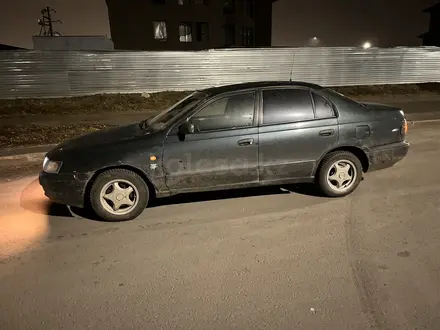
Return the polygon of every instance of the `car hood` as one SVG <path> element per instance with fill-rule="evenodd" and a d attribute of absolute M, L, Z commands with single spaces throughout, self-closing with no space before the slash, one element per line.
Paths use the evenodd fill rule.
<path fill-rule="evenodd" d="M 125 140 L 129 140 L 140 136 L 150 134 L 150 132 L 140 129 L 138 123 L 106 129 L 105 129 L 83 135 L 79 137 L 72 139 L 66 141 L 58 145 L 52 152 L 60 152 L 93 147 L 94 148 L 113 143 L 121 142 Z"/>

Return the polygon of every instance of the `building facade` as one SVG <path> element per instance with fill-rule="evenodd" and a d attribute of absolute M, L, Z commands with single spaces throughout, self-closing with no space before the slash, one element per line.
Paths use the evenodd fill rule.
<path fill-rule="evenodd" d="M 136 0 L 106 0 L 112 38 L 116 50 L 196 50 L 231 47 L 271 47 L 272 11 L 272 3 L 276 0 Z"/>
<path fill-rule="evenodd" d="M 438 3 L 424 10 L 424 12 L 430 14 L 430 18 L 429 31 L 419 36 L 422 40 L 422 46 L 440 46 L 440 3 Z"/>

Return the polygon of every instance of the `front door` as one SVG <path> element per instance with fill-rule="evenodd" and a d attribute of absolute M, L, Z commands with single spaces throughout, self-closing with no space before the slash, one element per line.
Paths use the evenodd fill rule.
<path fill-rule="evenodd" d="M 327 151 L 338 142 L 338 122 L 332 105 L 320 95 L 305 88 L 280 88 L 278 89 L 270 89 L 262 91 L 263 104 L 259 130 L 260 146 L 259 150 L 260 172 L 260 180 L 267 182 L 287 181 L 291 180 L 311 178 L 316 162 L 323 153 Z"/>
<path fill-rule="evenodd" d="M 188 119 L 195 125 L 195 132 L 184 136 L 184 138 L 178 134 L 178 125 L 171 130 L 164 144 L 163 163 L 167 186 L 173 192 L 181 192 L 208 189 L 219 189 L 243 185 L 258 182 L 258 130 L 255 115 L 256 102 L 255 91 L 231 94 L 216 98 L 204 106 Z"/>

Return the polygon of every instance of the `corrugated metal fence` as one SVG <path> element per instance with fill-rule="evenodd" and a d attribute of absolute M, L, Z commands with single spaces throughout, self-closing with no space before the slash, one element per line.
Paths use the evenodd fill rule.
<path fill-rule="evenodd" d="M 12 51 L 0 52 L 0 98 L 55 97 L 107 93 L 157 92 L 167 90 L 190 90 L 232 83 L 263 80 L 292 80 L 312 82 L 325 86 L 336 86 L 440 82 L 440 48 L 432 47 L 413 48 L 400 47 L 391 49 L 327 48 L 285 48 L 213 50 L 196 52 L 114 52 Z"/>

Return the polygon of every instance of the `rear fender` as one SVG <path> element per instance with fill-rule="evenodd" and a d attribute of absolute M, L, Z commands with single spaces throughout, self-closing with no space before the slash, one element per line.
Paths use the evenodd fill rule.
<path fill-rule="evenodd" d="M 352 153 L 357 157 L 358 157 L 361 162 L 363 168 L 363 172 L 367 172 L 369 167 L 369 162 L 368 153 L 366 149 L 359 146 L 347 145 L 340 145 L 338 146 L 334 146 L 323 153 L 319 159 L 317 160 L 313 169 L 312 176 L 315 177 L 317 172 L 318 171 L 323 159 L 329 154 L 333 152 L 340 151 L 347 151 Z"/>

